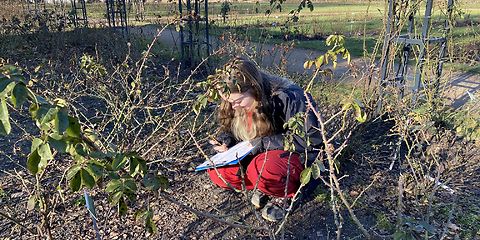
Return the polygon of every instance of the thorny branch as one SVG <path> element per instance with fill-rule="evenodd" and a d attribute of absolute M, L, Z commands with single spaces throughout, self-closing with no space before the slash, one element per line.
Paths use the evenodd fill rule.
<path fill-rule="evenodd" d="M 332 210 L 334 211 L 335 215 L 339 214 L 336 209 L 335 202 L 336 197 L 334 195 L 333 190 L 335 190 L 340 198 L 342 202 L 347 209 L 352 219 L 357 226 L 362 232 L 367 239 L 371 239 L 371 236 L 360 221 L 358 219 L 353 211 L 352 207 L 346 199 L 342 190 L 338 179 L 335 173 L 335 148 L 331 142 L 334 138 L 328 138 L 327 135 L 326 126 L 322 116 L 313 106 L 306 92 L 305 96 L 307 100 L 307 105 L 317 118 L 320 126 L 320 133 L 325 146 L 325 152 L 329 165 L 329 173 L 331 190 L 332 204 Z M 335 219 L 338 229 L 337 234 L 337 239 L 341 238 L 340 237 L 341 224 Z M 335 133 L 332 135 L 336 135 L 340 132 L 344 130 L 343 126 Z M 346 139 L 342 145 L 345 145 Z"/>

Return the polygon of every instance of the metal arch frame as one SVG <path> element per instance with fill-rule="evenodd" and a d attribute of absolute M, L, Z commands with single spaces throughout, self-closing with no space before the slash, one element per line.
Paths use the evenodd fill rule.
<path fill-rule="evenodd" d="M 72 0 L 71 1 L 73 16 L 73 23 L 75 27 L 76 28 L 83 27 L 87 27 L 88 25 L 88 21 L 86 5 L 85 0 Z M 81 11 L 81 17 L 79 17 L 79 15 L 78 11 Z"/>
<path fill-rule="evenodd" d="M 70 7 L 72 13 L 72 17 L 71 21 L 76 28 L 81 27 L 88 27 L 87 9 L 85 4 L 85 0 L 70 0 Z M 41 10 L 46 10 L 46 1 L 38 0 L 24 0 L 24 9 L 27 13 L 32 14 L 38 15 Z M 66 5 L 66 0 L 61 0 L 57 1 L 53 1 L 54 9 L 55 12 L 62 11 L 65 18 L 67 14 L 65 13 Z M 58 4 L 60 4 L 60 9 L 58 9 Z"/>
<path fill-rule="evenodd" d="M 38 0 L 24 0 L 25 5 L 24 6 L 24 11 L 29 14 L 33 14 L 38 15 L 39 12 L 46 9 L 45 2 L 46 1 Z"/>
<path fill-rule="evenodd" d="M 414 104 L 419 98 L 420 89 L 424 86 L 422 85 L 423 68 L 425 63 L 426 47 L 430 44 L 439 44 L 438 62 L 435 79 L 434 78 L 435 95 L 437 95 L 443 68 L 444 59 L 446 52 L 447 39 L 446 36 L 440 37 L 430 37 L 429 34 L 431 23 L 433 0 L 427 0 L 425 12 L 422 27 L 421 37 L 417 38 L 413 37 L 415 20 L 414 16 L 417 11 L 412 11 L 409 16 L 407 33 L 394 38 L 393 34 L 393 27 L 395 23 L 395 5 L 396 0 L 388 0 L 388 17 L 386 25 L 386 31 L 382 53 L 380 80 L 380 90 L 379 88 L 380 97 L 376 112 L 379 113 L 382 106 L 382 97 L 384 93 L 383 89 L 388 83 L 393 81 L 400 89 L 400 97 L 403 98 L 407 72 L 408 68 L 408 60 L 412 50 L 412 46 L 416 45 L 420 47 L 419 59 L 415 67 L 416 69 L 414 79 L 412 100 Z M 400 62 L 394 78 L 388 77 L 388 70 L 391 63 L 388 62 L 388 57 L 393 44 L 403 45 L 403 50 L 401 56 Z M 453 11 L 454 0 L 447 0 L 447 13 L 450 18 Z M 450 31 L 451 27 L 447 18 L 445 21 L 444 28 L 447 35 Z M 418 0 L 405 0 L 414 3 Z"/>
<path fill-rule="evenodd" d="M 145 5 L 144 0 L 127 0 L 128 10 L 128 12 L 131 12 L 132 6 L 133 8 L 136 22 L 137 21 L 145 21 Z"/>
<path fill-rule="evenodd" d="M 181 20 L 188 27 L 180 26 L 180 50 L 182 60 L 192 65 L 195 61 L 211 54 L 211 46 L 209 34 L 208 4 L 208 0 L 203 0 L 204 5 L 202 10 L 201 0 L 193 0 L 193 9 L 192 6 L 192 0 L 186 0 L 186 6 L 187 14 L 183 14 L 183 5 L 182 0 L 178 0 L 179 11 Z M 126 0 L 105 0 L 106 8 L 106 13 L 109 27 L 122 29 L 125 35 L 128 35 L 128 17 L 126 9 Z M 76 28 L 81 27 L 88 27 L 88 18 L 86 4 L 85 0 L 70 0 L 73 14 L 73 23 Z M 26 5 L 24 9 L 30 13 L 34 11 L 37 15 L 42 5 L 45 10 L 45 1 L 39 0 L 25 0 Z M 188 40 L 185 42 L 185 34 L 188 34 Z M 205 36 L 201 40 L 201 35 Z M 200 29 L 203 24 L 204 28 Z"/>
<path fill-rule="evenodd" d="M 106 11 L 108 23 L 110 27 L 115 28 L 121 28 L 125 35 L 128 35 L 128 22 L 126 8 L 126 1 L 124 0 L 105 0 L 106 6 Z"/>
<path fill-rule="evenodd" d="M 70 0 L 71 7 L 71 11 L 73 14 L 71 20 L 75 28 L 82 27 L 87 27 L 88 25 L 87 12 L 86 7 L 85 0 Z M 27 13 L 32 14 L 38 15 L 41 10 L 46 10 L 46 1 L 40 0 L 24 0 L 24 9 Z M 53 2 L 55 12 L 59 11 L 58 7 L 58 3 L 60 3 L 60 10 L 63 11 L 63 15 L 66 17 L 65 9 L 67 0 L 62 0 L 58 1 Z M 80 15 L 79 13 L 80 10 Z"/>
<path fill-rule="evenodd" d="M 186 0 L 184 4 L 183 0 L 178 0 L 178 8 L 181 20 L 183 24 L 180 24 L 180 46 L 181 60 L 188 65 L 193 65 L 200 59 L 211 54 L 211 47 L 209 35 L 208 6 L 208 0 L 204 0 L 204 5 L 202 10 L 201 0 L 193 0 L 193 9 L 192 6 L 192 0 Z M 204 29 L 200 30 L 203 23 Z M 201 51 L 203 47 L 205 47 L 205 51 Z M 184 5 L 186 13 L 184 13 Z"/>

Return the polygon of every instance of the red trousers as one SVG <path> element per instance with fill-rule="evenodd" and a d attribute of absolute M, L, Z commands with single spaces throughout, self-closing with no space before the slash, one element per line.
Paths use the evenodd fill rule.
<path fill-rule="evenodd" d="M 266 194 L 277 197 L 285 197 L 285 188 L 287 188 L 287 197 L 293 197 L 300 185 L 300 175 L 304 167 L 301 163 L 299 155 L 294 153 L 290 154 L 291 153 L 281 150 L 272 150 L 256 155 L 248 165 L 244 179 L 247 190 L 253 190 L 258 180 L 257 189 Z M 223 178 L 227 182 L 233 187 L 238 189 L 242 189 L 242 178 L 239 173 L 239 165 L 230 165 L 232 166 L 219 167 L 216 172 L 215 169 L 209 169 L 207 170 L 212 181 L 217 185 L 223 188 L 229 188 L 222 179 L 218 176 L 217 171 Z M 288 183 L 287 180 L 287 173 L 289 170 Z"/>

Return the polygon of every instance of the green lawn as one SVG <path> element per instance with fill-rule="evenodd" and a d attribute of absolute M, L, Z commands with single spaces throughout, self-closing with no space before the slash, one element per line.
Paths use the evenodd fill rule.
<path fill-rule="evenodd" d="M 347 46 L 355 57 L 364 55 L 364 45 L 370 53 L 381 33 L 386 8 L 384 0 L 363 1 L 357 0 L 332 0 L 314 3 L 314 10 L 304 9 L 299 15 L 298 22 L 287 21 L 291 17 L 289 11 L 298 8 L 298 1 L 287 1 L 282 6 L 282 11 L 272 8 L 268 2 L 257 3 L 253 2 L 242 2 L 232 1 L 226 23 L 220 15 L 221 3 L 209 3 L 209 15 L 211 34 L 217 36 L 227 32 L 233 32 L 257 42 L 280 43 L 287 41 L 295 41 L 297 47 L 322 51 L 326 50 L 324 40 L 328 35 L 337 33 L 347 36 Z M 452 30 L 452 34 L 455 44 L 458 46 L 467 48 L 471 46 L 480 45 L 480 0 L 463 1 L 458 1 L 460 9 L 464 14 L 456 20 L 460 25 Z M 164 23 L 178 16 L 178 6 L 176 1 L 172 2 L 148 3 L 145 6 L 145 21 L 135 21 L 133 8 L 129 9 L 129 25 L 141 25 L 155 23 Z M 90 25 L 99 26 L 106 23 L 105 3 L 88 3 L 87 8 Z M 433 27 L 431 31 L 431 36 L 443 36 L 442 22 L 446 14 L 440 10 L 441 6 L 435 5 L 432 19 Z M 423 7 L 416 16 L 420 25 L 422 19 Z M 265 13 L 269 9 L 273 11 L 268 16 Z M 465 24 L 473 20 L 473 26 Z M 434 2 L 444 4 L 447 0 Z"/>

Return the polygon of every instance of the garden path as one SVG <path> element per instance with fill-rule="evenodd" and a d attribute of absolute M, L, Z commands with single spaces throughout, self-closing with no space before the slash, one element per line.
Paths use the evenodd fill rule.
<path fill-rule="evenodd" d="M 287 61 L 287 66 L 283 68 L 290 74 L 309 74 L 313 70 L 305 70 L 303 66 L 305 61 L 314 59 L 317 56 L 323 54 L 323 52 L 307 49 L 291 47 L 286 51 L 278 45 L 262 43 L 245 43 L 245 48 L 252 52 L 256 49 L 262 52 L 259 55 L 263 56 L 259 63 L 262 67 L 275 70 L 282 68 L 280 64 L 282 57 Z M 466 103 L 474 93 L 480 92 L 480 74 L 465 72 L 458 72 L 444 71 L 443 77 L 450 80 L 445 93 L 453 107 L 459 107 Z M 369 71 L 379 72 L 378 64 L 372 66 L 372 63 L 365 59 L 360 58 L 352 59 L 352 64 L 353 68 L 347 64 L 344 60 L 339 61 L 337 68 L 333 70 L 335 80 L 352 83 L 361 77 L 359 74 Z M 159 41 L 175 50 L 178 49 L 180 36 L 178 32 L 173 29 L 166 29 L 159 37 Z M 133 33 L 142 34 L 146 36 L 155 36 L 158 30 L 158 26 L 154 25 L 145 25 L 147 26 L 131 28 Z M 213 49 L 217 49 L 225 44 L 221 39 L 212 36 L 211 40 Z M 378 74 L 373 75 L 378 77 Z"/>

